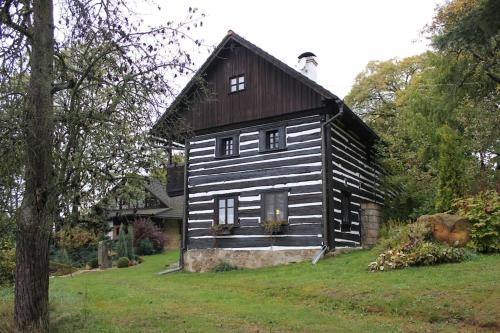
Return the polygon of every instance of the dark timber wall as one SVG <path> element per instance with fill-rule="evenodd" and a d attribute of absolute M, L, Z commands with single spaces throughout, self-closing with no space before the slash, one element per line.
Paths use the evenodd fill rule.
<path fill-rule="evenodd" d="M 207 70 L 205 78 L 208 88 L 213 93 L 207 98 L 196 96 L 193 104 L 185 113 L 186 119 L 194 131 L 215 127 L 255 120 L 323 107 L 321 96 L 310 88 L 245 47 L 241 47 L 237 43 L 233 43 L 233 48 L 227 47 Z M 229 93 L 229 78 L 241 74 L 245 75 L 245 90 L 234 93 Z"/>
<path fill-rule="evenodd" d="M 223 159 L 214 159 L 215 138 L 221 133 L 196 137 L 190 140 L 188 176 L 188 230 L 187 245 L 188 249 L 217 247 L 222 248 L 237 248 L 277 246 L 303 247 L 318 246 L 322 244 L 322 223 L 321 128 L 319 115 L 277 123 L 286 125 L 287 147 L 285 151 L 260 153 L 258 145 L 259 127 L 240 128 L 239 157 Z M 288 206 L 289 228 L 286 233 L 271 238 L 260 225 L 261 208 L 260 203 L 260 194 L 264 191 L 277 188 L 289 190 Z M 214 216 L 214 195 L 238 193 L 240 228 L 235 228 L 234 235 L 222 236 L 213 236 L 210 231 Z"/>
<path fill-rule="evenodd" d="M 361 246 L 361 241 L 360 210 L 362 202 L 371 202 L 383 204 L 383 194 L 380 189 L 380 185 L 379 181 L 381 174 L 381 170 L 373 160 L 373 152 L 371 148 L 365 145 L 355 133 L 347 129 L 341 122 L 338 121 L 331 125 L 332 162 L 333 192 L 329 195 L 333 195 L 333 215 L 335 247 L 344 247 Z M 341 232 L 341 220 L 342 216 L 341 205 L 341 190 L 351 194 L 351 201 L 350 210 L 352 225 L 350 231 Z"/>

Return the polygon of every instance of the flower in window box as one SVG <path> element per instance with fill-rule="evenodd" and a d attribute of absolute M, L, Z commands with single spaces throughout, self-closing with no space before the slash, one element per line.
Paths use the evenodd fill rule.
<path fill-rule="evenodd" d="M 286 227 L 288 224 L 286 220 L 273 219 L 269 219 L 262 223 L 262 226 L 266 232 L 272 235 L 273 234 L 278 234 L 284 231 Z"/>
<path fill-rule="evenodd" d="M 235 224 L 215 224 L 211 226 L 211 231 L 213 235 L 230 235 L 233 233 L 234 225 Z"/>

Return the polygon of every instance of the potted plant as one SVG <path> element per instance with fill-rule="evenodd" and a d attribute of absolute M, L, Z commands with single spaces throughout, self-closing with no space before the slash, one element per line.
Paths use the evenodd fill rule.
<path fill-rule="evenodd" d="M 279 234 L 285 231 L 288 224 L 286 220 L 282 220 L 275 218 L 277 219 L 271 219 L 267 220 L 262 223 L 262 226 L 266 232 L 267 233 L 271 235 L 275 234 Z"/>
<path fill-rule="evenodd" d="M 211 231 L 213 235 L 231 235 L 235 226 L 234 224 L 215 224 L 211 226 Z"/>

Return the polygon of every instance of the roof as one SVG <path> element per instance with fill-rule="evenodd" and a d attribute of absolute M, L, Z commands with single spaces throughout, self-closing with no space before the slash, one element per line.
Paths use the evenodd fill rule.
<path fill-rule="evenodd" d="M 157 208 L 115 209 L 107 210 L 107 214 L 108 218 L 123 216 L 145 216 L 169 219 L 169 218 L 176 219 L 183 218 L 183 204 L 184 206 L 183 196 L 173 197 L 169 196 L 166 190 L 166 186 L 159 181 L 155 179 L 147 177 L 144 177 L 144 189 L 149 192 L 162 203 L 165 207 Z"/>
<path fill-rule="evenodd" d="M 108 218 L 116 217 L 121 216 L 119 217 L 128 216 L 140 216 L 155 217 L 157 216 L 162 217 L 169 214 L 166 214 L 173 209 L 171 208 L 139 208 L 137 209 L 130 209 L 112 210 L 108 211 Z"/>
<path fill-rule="evenodd" d="M 307 86 L 327 100 L 340 100 L 337 96 L 317 83 L 293 68 L 278 59 L 234 32 L 230 29 L 227 34 L 208 58 L 199 69 L 193 77 L 183 89 L 172 103 L 165 113 L 161 116 L 153 127 L 153 130 L 158 127 L 169 112 L 176 109 L 188 95 L 191 90 L 195 87 L 197 83 L 208 68 L 217 58 L 219 54 L 229 42 L 234 41 L 252 51 L 286 73 Z M 344 117 L 347 116 L 351 118 L 374 138 L 379 138 L 349 107 L 345 105 L 345 112 Z"/>
<path fill-rule="evenodd" d="M 167 206 L 169 210 L 156 215 L 157 217 L 168 218 L 183 218 L 184 210 L 183 211 L 184 203 L 184 196 L 180 196 L 172 197 L 168 195 L 165 185 L 155 179 L 149 178 L 145 182 L 145 188 L 159 200 Z"/>
<path fill-rule="evenodd" d="M 146 178 L 144 182 L 144 185 L 145 189 L 155 196 L 159 201 L 167 206 L 169 201 L 169 197 L 166 190 L 166 186 L 165 186 L 159 181 L 155 179 L 151 178 Z"/>

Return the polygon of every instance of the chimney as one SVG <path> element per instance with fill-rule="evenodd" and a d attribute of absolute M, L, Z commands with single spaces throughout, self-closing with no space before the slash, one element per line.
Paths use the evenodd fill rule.
<path fill-rule="evenodd" d="M 299 71 L 304 75 L 310 79 L 314 81 L 316 81 L 317 77 L 317 66 L 318 64 L 316 60 L 315 61 L 316 56 L 314 53 L 310 52 L 305 52 L 298 56 L 299 62 Z"/>

